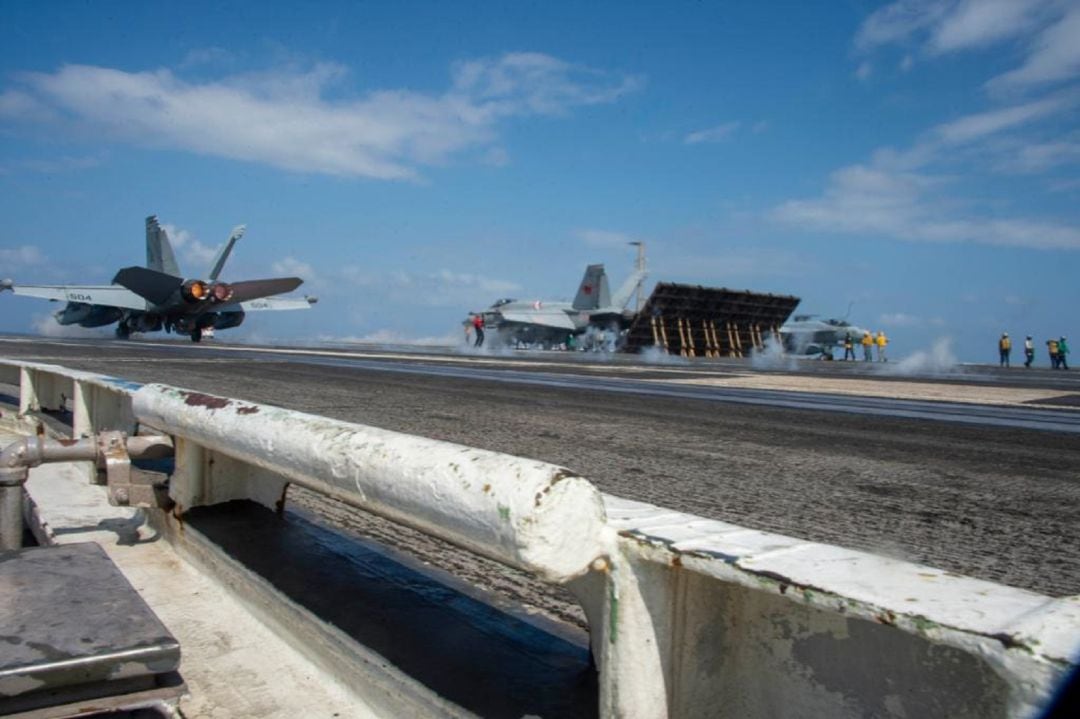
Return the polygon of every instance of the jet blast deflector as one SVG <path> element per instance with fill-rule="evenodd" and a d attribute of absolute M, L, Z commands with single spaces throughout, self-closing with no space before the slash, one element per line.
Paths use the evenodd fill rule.
<path fill-rule="evenodd" d="M 656 346 L 671 354 L 712 357 L 739 357 L 750 354 L 754 349 L 762 349 L 769 338 L 779 340 L 778 331 L 800 302 L 799 297 L 671 283 L 658 283 L 642 309 L 634 318 L 627 332 L 623 350 L 629 352 L 639 352 L 649 347 Z"/>

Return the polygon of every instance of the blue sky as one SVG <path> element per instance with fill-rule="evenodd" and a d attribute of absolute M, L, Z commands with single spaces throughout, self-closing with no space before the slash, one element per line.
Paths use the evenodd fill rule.
<path fill-rule="evenodd" d="M 144 260 L 143 219 L 156 213 L 171 230 L 184 270 L 198 276 L 236 223 L 249 226 L 225 274 L 234 279 L 298 273 L 321 302 L 311 312 L 254 314 L 229 337 L 247 340 L 345 338 L 416 340 L 458 336 L 460 318 L 500 297 L 569 299 L 587 262 L 604 262 L 615 286 L 633 266 L 632 239 L 646 242 L 651 279 L 799 295 L 803 312 L 843 316 L 891 335 L 893 356 L 911 354 L 948 337 L 959 360 L 993 361 L 1000 331 L 1043 339 L 1080 330 L 1080 0 L 851 0 L 844 2 L 626 2 L 0 3 L 0 275 L 21 282 L 107 283 L 117 268 Z M 0 331 L 54 332 L 46 302 L 3 295 Z"/>

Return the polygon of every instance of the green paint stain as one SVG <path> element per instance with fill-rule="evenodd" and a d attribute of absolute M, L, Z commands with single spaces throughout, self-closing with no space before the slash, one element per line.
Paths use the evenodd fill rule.
<path fill-rule="evenodd" d="M 930 631 L 937 628 L 938 625 L 934 622 L 921 615 L 917 615 L 911 618 L 917 632 L 924 635 Z"/>

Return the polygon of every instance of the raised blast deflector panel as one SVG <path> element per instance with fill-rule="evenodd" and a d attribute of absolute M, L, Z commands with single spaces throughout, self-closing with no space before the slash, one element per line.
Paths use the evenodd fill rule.
<path fill-rule="evenodd" d="M 775 335 L 800 302 L 799 297 L 671 283 L 658 283 L 645 305 L 631 323 L 624 346 L 624 351 L 637 352 L 655 346 L 671 354 L 713 357 L 741 357 L 763 347 L 766 341 Z"/>

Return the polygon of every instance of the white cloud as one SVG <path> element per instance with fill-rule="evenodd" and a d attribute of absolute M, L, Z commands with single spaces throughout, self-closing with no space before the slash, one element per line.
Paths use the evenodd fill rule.
<path fill-rule="evenodd" d="M 935 28 L 930 43 L 936 52 L 947 52 L 984 46 L 1028 32 L 1040 19 L 1040 8 L 1048 5 L 1047 0 L 965 0 L 955 4 L 952 12 L 942 15 L 940 23 Z"/>
<path fill-rule="evenodd" d="M 1010 306 L 1025 307 L 1029 306 L 1035 303 L 1033 299 L 1012 294 L 1005 296 L 1003 300 L 1005 304 Z"/>
<path fill-rule="evenodd" d="M 196 239 L 193 234 L 172 224 L 164 224 L 160 225 L 166 232 L 173 249 L 178 255 L 177 260 L 182 271 L 196 275 L 208 269 L 216 256 L 219 247 L 208 246 Z"/>
<path fill-rule="evenodd" d="M 0 268 L 9 269 L 17 269 L 45 264 L 46 258 L 38 247 L 30 245 L 22 245 L 22 246 L 11 248 L 0 248 Z"/>
<path fill-rule="evenodd" d="M 275 274 L 285 276 L 295 276 L 300 278 L 309 283 L 318 283 L 320 278 L 311 265 L 289 256 L 272 264 L 272 270 Z"/>
<path fill-rule="evenodd" d="M 862 24 L 855 37 L 855 45 L 858 50 L 867 51 L 879 46 L 904 42 L 916 33 L 932 26 L 944 17 L 953 3 L 940 0 L 900 0 L 874 11 Z"/>
<path fill-rule="evenodd" d="M 684 144 L 716 143 L 727 140 L 739 127 L 741 123 L 737 121 L 733 121 L 713 127 L 704 129 L 689 133 L 684 138 Z"/>
<path fill-rule="evenodd" d="M 458 63 L 452 71 L 455 96 L 466 102 L 474 112 L 499 116 L 522 115 L 562 115 L 574 106 L 610 103 L 641 88 L 643 79 L 632 75 L 613 79 L 608 73 L 576 65 L 539 53 L 509 53 L 497 59 L 488 58 Z"/>
<path fill-rule="evenodd" d="M 925 43 L 929 52 L 942 53 L 981 47 L 1029 32 L 1046 21 L 1047 11 L 1060 4 L 1052 0 L 899 0 L 879 9 L 866 18 L 856 34 L 854 43 L 857 50 L 867 52 L 881 46 L 909 44 L 918 38 Z"/>
<path fill-rule="evenodd" d="M 1080 6 L 1075 6 L 1060 21 L 1044 30 L 1035 41 L 1023 65 L 992 80 L 989 85 L 993 89 L 1038 85 L 1070 79 L 1080 74 Z"/>
<path fill-rule="evenodd" d="M 772 217 L 795 226 L 820 230 L 877 235 L 900 240 L 934 242 L 962 242 L 1041 249 L 1080 249 L 1080 227 L 1047 219 L 966 213 L 962 198 L 948 196 L 949 189 L 968 179 L 977 180 L 986 170 L 1036 172 L 1074 160 L 1073 140 L 1041 141 L 1038 134 L 1052 127 L 1048 122 L 1068 116 L 1080 103 L 1080 91 L 1069 89 L 1043 98 L 971 114 L 938 125 L 921 134 L 909 149 L 878 148 L 867 162 L 842 167 L 832 173 L 824 193 L 818 198 L 789 200 L 774 209 Z"/>
<path fill-rule="evenodd" d="M 793 200 L 782 204 L 773 211 L 773 218 L 792 225 L 822 230 L 864 234 L 870 233 L 903 240 L 933 242 L 961 242 L 1040 249 L 1080 249 L 1080 227 L 1026 218 L 987 218 L 958 216 L 948 203 L 938 202 L 929 189 L 941 187 L 945 181 L 931 176 L 891 171 L 862 165 L 853 165 L 834 172 L 823 197 L 812 200 Z"/>
<path fill-rule="evenodd" d="M 513 117 L 566 114 L 575 107 L 613 102 L 643 85 L 639 77 L 617 76 L 536 53 L 513 53 L 459 63 L 452 68 L 450 88 L 438 95 L 404 90 L 377 90 L 357 99 L 330 99 L 331 92 L 343 95 L 348 73 L 343 66 L 324 62 L 302 71 L 294 68 L 225 77 L 213 82 L 187 82 L 166 69 L 133 73 L 102 67 L 66 65 L 53 74 L 27 73 L 19 76 L 20 87 L 0 94 L 0 118 L 37 124 L 50 115 L 60 118 L 60 127 L 89 131 L 113 140 L 266 164 L 287 170 L 380 179 L 416 179 L 419 166 L 441 163 L 463 150 L 492 145 L 499 123 Z"/>
<path fill-rule="evenodd" d="M 1045 141 L 1039 138 L 1047 133 L 1048 121 L 1057 120 L 1071 111 L 1080 103 L 1080 91 L 1068 90 L 1042 99 L 964 116 L 938 125 L 923 133 L 909 149 L 881 148 L 872 153 L 871 164 L 873 168 L 891 171 L 913 171 L 947 160 L 954 165 L 965 159 L 997 171 L 1032 173 L 1070 162 L 1072 158 L 1068 151 L 1060 157 L 1048 157 L 1050 145 L 1070 144 L 1071 140 Z"/>
<path fill-rule="evenodd" d="M 926 56 L 940 56 L 951 53 L 981 49 L 1007 42 L 1019 43 L 1022 47 L 1023 59 L 1021 66 L 988 82 L 990 89 L 1024 88 L 1073 78 L 1080 74 L 1080 8 L 1073 0 L 898 0 L 870 14 L 856 33 L 854 45 L 858 55 L 864 56 L 879 48 L 890 45 L 919 46 Z M 907 70 L 913 60 L 909 54 L 902 62 L 901 69 Z M 867 65 L 867 60 L 861 59 L 860 70 Z"/>
<path fill-rule="evenodd" d="M 943 141 L 950 144 L 966 143 L 1008 130 L 1016 128 L 1053 115 L 1076 104 L 1076 92 L 1065 95 L 1060 95 L 1009 107 L 966 116 L 938 126 L 933 132 Z"/>
<path fill-rule="evenodd" d="M 39 122 L 46 123 L 55 121 L 59 116 L 29 92 L 17 90 L 8 90 L 0 94 L 0 118 L 16 118 L 26 122 Z"/>
<path fill-rule="evenodd" d="M 859 65 L 855 72 L 855 77 L 861 81 L 865 81 L 869 80 L 873 73 L 873 65 L 868 61 L 862 61 Z"/>
<path fill-rule="evenodd" d="M 1020 172 L 1033 173 L 1043 172 L 1058 166 L 1063 165 L 1080 163 L 1080 142 L 1070 141 L 1062 141 L 1032 144 L 1020 147 L 1008 167 Z M 1074 181 L 1080 182 L 1080 179 Z"/>
<path fill-rule="evenodd" d="M 910 148 L 899 150 L 895 148 L 880 148 L 871 154 L 873 168 L 894 171 L 914 171 L 944 160 L 949 160 L 954 163 L 965 158 L 984 162 L 996 169 L 1015 169 L 1021 165 L 1014 157 L 1026 147 L 1036 147 L 1046 143 L 1038 139 L 1040 122 L 1054 120 L 1070 111 L 1080 103 L 1080 92 L 1068 91 L 1039 100 L 1003 108 L 968 115 L 938 125 L 923 133 Z M 1026 172 L 1035 171 L 1033 164 Z"/>

